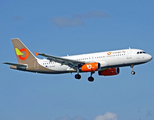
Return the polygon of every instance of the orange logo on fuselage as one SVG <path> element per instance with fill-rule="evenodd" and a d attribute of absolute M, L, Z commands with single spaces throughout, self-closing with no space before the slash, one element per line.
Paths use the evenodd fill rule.
<path fill-rule="evenodd" d="M 26 60 L 28 58 L 29 54 L 28 50 L 24 48 L 23 48 L 19 50 L 18 48 L 15 48 L 16 53 L 19 57 L 21 60 Z M 21 56 L 25 54 L 21 53 L 24 51 L 26 53 L 25 57 L 23 57 Z"/>
<path fill-rule="evenodd" d="M 108 52 L 107 55 L 111 55 L 112 52 Z"/>

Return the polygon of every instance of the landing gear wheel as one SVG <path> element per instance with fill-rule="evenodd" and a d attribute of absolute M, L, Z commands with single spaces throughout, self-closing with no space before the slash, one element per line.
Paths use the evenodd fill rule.
<path fill-rule="evenodd" d="M 81 75 L 80 74 L 76 74 L 75 77 L 76 79 L 80 79 L 81 77 Z"/>
<path fill-rule="evenodd" d="M 89 77 L 88 80 L 89 82 L 93 82 L 94 80 L 94 78 L 93 77 Z"/>
<path fill-rule="evenodd" d="M 133 71 L 130 73 L 133 75 L 135 75 L 135 72 Z"/>

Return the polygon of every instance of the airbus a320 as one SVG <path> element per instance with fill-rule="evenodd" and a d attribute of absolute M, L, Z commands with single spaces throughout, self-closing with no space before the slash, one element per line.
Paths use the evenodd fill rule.
<path fill-rule="evenodd" d="M 133 70 L 134 65 L 137 65 L 146 63 L 152 60 L 152 56 L 144 51 L 139 49 L 126 49 L 111 51 L 102 52 L 86 54 L 77 55 L 61 57 L 58 57 L 42 53 L 39 53 L 35 52 L 35 55 L 17 38 L 13 39 L 12 40 L 12 41 L 17 59 L 19 63 L 16 63 L 4 62 L 4 64 L 12 65 L 9 67 L 12 69 L 23 71 L 33 72 L 37 73 L 52 74 L 72 73 L 76 73 L 75 78 L 77 79 L 81 79 L 81 77 L 80 73 L 85 72 L 89 72 L 91 77 L 87 77 L 89 81 L 93 83 L 94 79 L 92 76 L 95 72 L 98 72 L 98 75 L 103 76 L 107 76 L 118 75 L 120 71 L 119 67 L 123 67 L 130 66 L 131 68 L 131 74 L 134 75 L 135 73 Z M 44 59 L 40 59 L 36 57 L 38 55 L 45 57 Z"/>

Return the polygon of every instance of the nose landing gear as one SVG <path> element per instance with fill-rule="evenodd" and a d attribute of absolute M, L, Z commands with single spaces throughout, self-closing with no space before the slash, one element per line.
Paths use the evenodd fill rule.
<path fill-rule="evenodd" d="M 132 65 L 130 66 L 132 71 L 131 72 L 132 75 L 135 75 L 135 71 L 133 71 L 133 69 L 134 65 Z"/>
<path fill-rule="evenodd" d="M 135 75 L 135 72 L 133 71 L 130 73 L 133 75 Z"/>

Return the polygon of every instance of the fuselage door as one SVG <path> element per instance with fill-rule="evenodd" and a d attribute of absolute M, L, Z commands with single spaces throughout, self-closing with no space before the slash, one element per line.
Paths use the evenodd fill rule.
<path fill-rule="evenodd" d="M 133 50 L 129 49 L 127 51 L 127 59 L 132 59 L 132 51 Z"/>

